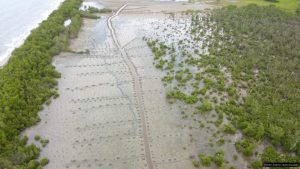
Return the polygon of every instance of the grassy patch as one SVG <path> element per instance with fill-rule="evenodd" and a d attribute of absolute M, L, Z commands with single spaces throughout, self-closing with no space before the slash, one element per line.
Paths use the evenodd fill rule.
<path fill-rule="evenodd" d="M 271 2 L 264 0 L 240 0 L 240 3 L 243 5 L 247 5 L 253 3 L 258 5 L 263 6 L 273 5 L 281 9 L 293 12 L 297 9 L 299 2 L 298 0 L 279 0 L 276 2 Z"/>

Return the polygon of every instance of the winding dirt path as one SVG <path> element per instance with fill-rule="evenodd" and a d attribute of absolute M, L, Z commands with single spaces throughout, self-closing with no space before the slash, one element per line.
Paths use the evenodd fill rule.
<path fill-rule="evenodd" d="M 149 169 L 154 169 L 151 155 L 150 151 L 150 147 L 148 137 L 148 130 L 145 117 L 145 109 L 143 101 L 142 90 L 142 88 L 139 75 L 137 71 L 137 69 L 134 64 L 129 57 L 126 52 L 121 46 L 116 35 L 115 30 L 112 24 L 112 19 L 120 14 L 120 12 L 128 6 L 128 2 L 118 9 L 116 13 L 109 17 L 107 21 L 107 25 L 109 29 L 115 45 L 121 53 L 121 55 L 123 59 L 128 67 L 133 79 L 133 89 L 134 87 L 136 102 L 137 100 L 138 109 L 141 115 L 142 126 L 142 130 L 143 140 L 145 152 L 145 156 L 147 163 Z"/>

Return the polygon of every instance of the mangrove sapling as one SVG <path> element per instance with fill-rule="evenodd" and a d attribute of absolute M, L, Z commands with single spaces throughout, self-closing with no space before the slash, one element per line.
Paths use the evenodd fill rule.
<path fill-rule="evenodd" d="M 170 75 L 167 75 L 163 77 L 162 80 L 164 83 L 171 83 L 173 81 L 174 77 Z"/>
<path fill-rule="evenodd" d="M 223 131 L 226 133 L 231 134 L 235 134 L 236 130 L 237 129 L 233 126 L 229 124 L 225 124 L 223 128 Z"/>
<path fill-rule="evenodd" d="M 195 80 L 200 81 L 202 80 L 202 76 L 200 72 L 199 72 L 195 74 Z"/>
<path fill-rule="evenodd" d="M 41 166 L 45 166 L 49 163 L 49 159 L 47 158 L 43 158 L 40 162 Z"/>
<path fill-rule="evenodd" d="M 213 103 L 216 104 L 218 103 L 218 99 L 215 95 L 213 98 Z"/>
<path fill-rule="evenodd" d="M 195 160 L 197 159 L 192 159 L 192 164 L 193 162 L 194 167 L 198 168 L 199 166 L 199 161 Z"/>
<path fill-rule="evenodd" d="M 47 139 L 41 139 L 40 142 L 42 145 L 42 147 L 46 147 L 49 142 L 49 140 Z"/>
<path fill-rule="evenodd" d="M 41 139 L 40 135 L 35 135 L 34 139 L 35 141 L 39 141 Z"/>
<path fill-rule="evenodd" d="M 255 148 L 256 147 L 254 143 L 248 139 L 244 139 L 242 140 L 238 140 L 235 144 L 237 151 L 244 153 L 242 154 L 246 156 L 248 156 L 246 157 L 253 155 L 253 152 Z"/>
<path fill-rule="evenodd" d="M 209 167 L 211 164 L 213 159 L 214 158 L 210 156 L 206 156 L 202 153 L 199 153 L 198 156 L 201 162 L 202 166 L 207 167 Z"/>
<path fill-rule="evenodd" d="M 220 146 L 226 143 L 225 142 L 225 141 L 223 137 L 221 138 L 217 141 L 218 146 L 219 145 Z"/>
<path fill-rule="evenodd" d="M 234 160 L 238 160 L 238 155 L 236 154 L 234 154 L 233 157 Z"/>
<path fill-rule="evenodd" d="M 202 104 L 199 108 L 198 106 L 198 110 L 202 113 L 204 113 L 212 110 L 212 106 L 209 100 L 205 99 L 202 103 Z"/>
<path fill-rule="evenodd" d="M 217 119 L 217 120 L 213 122 L 216 127 L 220 127 L 223 122 L 223 119 Z"/>
<path fill-rule="evenodd" d="M 196 83 L 192 83 L 192 87 L 196 89 L 199 89 L 199 82 L 194 82 Z"/>
<path fill-rule="evenodd" d="M 214 163 L 219 167 L 223 166 L 224 162 L 225 162 L 224 159 L 224 151 L 220 150 L 221 151 L 216 152 L 213 158 Z"/>

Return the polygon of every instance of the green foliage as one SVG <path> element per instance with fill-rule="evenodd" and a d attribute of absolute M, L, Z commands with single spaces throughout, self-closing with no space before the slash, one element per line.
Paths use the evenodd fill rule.
<path fill-rule="evenodd" d="M 279 163 L 282 162 L 299 162 L 300 158 L 299 156 L 293 157 L 289 155 L 281 153 L 279 153 L 273 148 L 275 147 L 270 146 L 266 148 L 261 156 L 262 156 L 261 158 L 262 162 L 274 163 L 279 162 Z M 274 168 L 276 169 L 280 169 L 282 167 L 276 167 L 278 168 Z"/>
<path fill-rule="evenodd" d="M 296 10 L 296 14 L 299 15 L 300 15 L 300 4 L 299 4 L 297 9 Z"/>
<path fill-rule="evenodd" d="M 205 156 L 204 154 L 200 153 L 199 152 L 199 156 L 198 154 L 200 161 L 201 159 L 201 162 L 202 166 L 207 167 L 209 167 L 211 165 L 212 161 L 213 158 L 210 156 Z"/>
<path fill-rule="evenodd" d="M 251 167 L 254 169 L 261 169 L 262 167 L 262 162 L 258 160 L 251 162 Z"/>
<path fill-rule="evenodd" d="M 180 70 L 182 71 L 177 71 L 175 75 L 175 78 L 179 83 L 184 84 L 193 78 L 193 76 L 191 72 L 190 73 L 189 69 L 185 69 L 184 71 Z"/>
<path fill-rule="evenodd" d="M 238 155 L 236 154 L 234 154 L 233 157 L 234 160 L 237 160 L 238 159 Z"/>
<path fill-rule="evenodd" d="M 266 1 L 276 3 L 274 2 L 278 2 L 278 0 L 264 0 Z"/>
<path fill-rule="evenodd" d="M 159 44 L 159 46 L 158 48 L 156 43 L 159 41 L 155 41 L 147 40 L 147 44 L 150 48 L 151 50 L 154 54 L 154 60 L 161 60 L 162 58 L 166 53 L 166 49 L 167 47 L 162 43 Z"/>
<path fill-rule="evenodd" d="M 227 88 L 227 92 L 229 96 L 232 96 L 236 94 L 236 91 L 234 87 L 231 86 Z"/>
<path fill-rule="evenodd" d="M 102 8 L 104 9 L 100 9 L 99 13 L 107 13 L 112 12 L 112 10 L 107 8 Z"/>
<path fill-rule="evenodd" d="M 214 83 L 213 82 L 211 79 L 207 78 L 205 78 L 204 80 L 205 86 L 208 88 L 206 89 L 210 89 Z"/>
<path fill-rule="evenodd" d="M 80 16 L 84 18 L 95 19 L 99 19 L 100 17 L 95 14 L 88 11 L 81 11 Z"/>
<path fill-rule="evenodd" d="M 49 159 L 45 158 L 43 158 L 40 162 L 41 165 L 44 166 L 48 164 L 49 163 Z"/>
<path fill-rule="evenodd" d="M 285 12 L 271 6 L 265 7 L 261 7 L 254 5 L 240 7 L 240 8 L 232 6 L 214 10 L 209 14 L 202 18 L 193 12 L 191 34 L 204 36 L 203 28 L 211 28 L 212 32 L 212 36 L 206 35 L 207 36 L 203 46 L 208 46 L 209 54 L 199 54 L 200 59 L 196 59 L 184 49 L 185 42 L 181 39 L 178 43 L 181 51 L 175 54 L 175 48 L 172 46 L 173 53 L 166 52 L 167 47 L 160 43 L 156 40 L 147 42 L 155 56 L 154 59 L 156 64 L 163 70 L 169 69 L 168 76 L 163 80 L 176 79 L 175 85 L 187 87 L 192 86 L 193 90 L 191 96 L 176 88 L 166 94 L 169 99 L 175 99 L 183 101 L 187 103 L 197 103 L 199 93 L 204 95 L 206 99 L 198 109 L 200 112 L 210 111 L 214 107 L 207 99 L 212 98 L 207 95 L 218 90 L 218 94 L 221 105 L 218 108 L 218 121 L 214 121 L 216 125 L 221 125 L 224 114 L 226 114 L 232 125 L 224 126 L 224 132 L 234 134 L 237 128 L 241 129 L 244 135 L 249 140 L 242 140 L 236 143 L 236 148 L 246 156 L 252 156 L 255 147 L 255 143 L 265 139 L 270 140 L 275 146 L 280 146 L 286 151 L 290 153 L 300 153 L 299 113 L 300 109 L 300 64 L 299 60 L 300 56 L 300 24 L 300 17 Z M 184 71 L 185 66 L 196 66 L 198 70 L 202 69 L 204 72 L 194 74 L 192 83 L 184 84 L 190 80 L 185 80 L 189 73 Z M 167 54 L 176 55 L 177 62 L 170 62 Z M 202 89 L 198 86 L 202 80 L 205 85 Z M 180 67 L 175 73 L 173 66 Z M 225 73 L 219 69 L 224 67 Z M 192 37 L 195 40 L 199 37 Z M 226 83 L 231 80 L 233 83 Z M 165 60 L 167 64 L 161 62 Z"/>
<path fill-rule="evenodd" d="M 202 105 L 198 108 L 200 112 L 207 112 L 212 110 L 212 106 L 209 100 L 205 99 L 204 101 L 203 99 Z"/>
<path fill-rule="evenodd" d="M 163 82 L 172 82 L 174 78 L 173 76 L 167 75 L 166 77 L 165 75 L 162 79 Z"/>
<path fill-rule="evenodd" d="M 235 134 L 236 130 L 236 128 L 230 124 L 225 124 L 223 128 L 223 131 L 226 133 L 231 134 Z"/>
<path fill-rule="evenodd" d="M 81 11 L 80 16 L 81 14 L 81 17 L 92 19 L 99 19 L 100 17 L 95 14 L 98 13 L 107 13 L 112 12 L 112 10 L 107 8 L 99 9 L 95 7 L 91 7 L 91 6 L 87 9 L 89 10 Z"/>
<path fill-rule="evenodd" d="M 232 79 L 236 82 L 245 82 L 247 87 L 247 95 L 240 103 L 236 98 L 232 97 L 230 102 L 221 105 L 221 111 L 231 116 L 233 121 L 232 124 L 241 129 L 246 136 L 257 140 L 261 140 L 267 138 L 275 145 L 279 145 L 283 147 L 285 151 L 292 152 L 297 152 L 297 146 L 300 141 L 300 134 L 298 130 L 300 127 L 299 118 L 300 104 L 300 64 L 299 60 L 300 56 L 300 25 L 295 23 L 300 23 L 300 18 L 296 16 L 282 11 L 277 8 L 271 6 L 265 7 L 261 7 L 254 5 L 244 6 L 239 8 L 231 6 L 215 10 L 209 18 L 216 23 L 215 27 L 223 29 L 225 35 L 219 35 L 216 28 L 213 43 L 209 49 L 210 55 L 215 56 L 215 63 L 226 67 L 232 75 Z M 229 96 L 235 96 L 237 92 L 231 86 L 227 90 Z M 222 45 L 219 44 L 221 38 L 222 40 Z M 233 42 L 231 37 L 234 37 Z"/>
<path fill-rule="evenodd" d="M 31 126 L 39 121 L 38 112 L 42 109 L 42 105 L 54 95 L 54 88 L 57 83 L 55 79 L 60 77 L 60 75 L 51 64 L 52 56 L 67 48 L 69 37 L 73 37 L 79 29 L 82 22 L 80 15 L 79 8 L 81 4 L 81 0 L 65 0 L 62 5 L 49 16 L 47 20 L 42 22 L 38 28 L 32 31 L 30 36 L 26 39 L 23 45 L 15 50 L 7 64 L 0 71 L 0 168 L 40 168 L 39 163 L 35 160 L 39 155 L 40 149 L 33 145 L 26 146 L 27 138 L 20 138 L 19 135 L 25 128 Z M 64 28 L 64 21 L 70 18 L 74 20 L 71 24 L 72 29 Z"/>
<path fill-rule="evenodd" d="M 69 37 L 72 38 L 76 38 L 80 29 L 82 23 L 82 19 L 79 14 L 77 14 L 71 17 L 71 22 L 72 24 L 70 26 L 69 33 Z"/>
<path fill-rule="evenodd" d="M 193 95 L 189 96 L 190 95 L 187 95 L 178 89 L 177 88 L 171 91 L 167 92 L 167 98 L 170 99 L 175 99 L 183 101 L 188 104 L 195 104 L 198 100 L 197 96 Z"/>
<path fill-rule="evenodd" d="M 218 145 L 223 145 L 225 142 L 224 138 L 221 138 L 217 141 Z"/>
<path fill-rule="evenodd" d="M 43 147 L 47 147 L 46 146 L 49 142 L 49 140 L 47 139 L 43 139 L 39 142 L 41 143 Z"/>
<path fill-rule="evenodd" d="M 224 91 L 225 89 L 225 82 L 223 81 L 218 81 L 218 83 L 216 83 L 216 87 L 218 91 Z"/>
<path fill-rule="evenodd" d="M 269 129 L 269 135 L 273 142 L 273 143 L 277 145 L 278 144 L 280 144 L 280 141 L 284 135 L 284 131 L 283 128 L 279 127 L 275 125 L 271 125 Z"/>
<path fill-rule="evenodd" d="M 201 73 L 196 73 L 195 75 L 195 79 L 198 81 L 202 80 L 202 76 Z"/>
<path fill-rule="evenodd" d="M 192 159 L 193 166 L 196 168 L 200 167 L 199 166 L 199 163 L 196 159 Z"/>
<path fill-rule="evenodd" d="M 28 167 L 27 165 L 28 169 L 35 169 L 39 167 L 39 162 L 34 160 L 32 160 L 28 162 Z"/>
<path fill-rule="evenodd" d="M 176 71 L 175 79 L 179 81 L 181 81 L 183 78 L 183 72 L 182 71 L 178 71 L 177 73 Z"/>
<path fill-rule="evenodd" d="M 213 158 L 214 163 L 219 167 L 223 166 L 224 162 L 224 152 L 223 151 L 220 151 L 216 152 L 214 157 Z"/>
<path fill-rule="evenodd" d="M 112 12 L 112 10 L 107 8 L 99 9 L 95 7 L 90 6 L 88 9 L 89 12 L 92 13 L 107 13 Z"/>
<path fill-rule="evenodd" d="M 244 0 L 237 2 L 240 3 L 244 5 L 249 4 L 255 4 L 263 6 L 271 6 L 269 5 L 275 6 L 290 13 L 293 13 L 297 8 L 298 3 L 299 5 L 299 0 L 273 0 L 277 2 L 276 3 L 268 1 L 269 0 Z"/>
<path fill-rule="evenodd" d="M 241 152 L 244 154 L 242 155 L 249 156 L 253 155 L 254 147 L 255 149 L 255 144 L 251 141 L 247 139 L 243 139 L 245 140 L 240 140 L 235 143 L 235 144 L 237 151 Z"/>
<path fill-rule="evenodd" d="M 34 139 L 37 141 L 38 141 L 42 138 L 38 135 L 35 135 Z"/>

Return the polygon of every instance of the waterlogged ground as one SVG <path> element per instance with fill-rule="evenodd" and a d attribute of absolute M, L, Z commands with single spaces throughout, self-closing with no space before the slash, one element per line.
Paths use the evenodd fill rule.
<path fill-rule="evenodd" d="M 41 157 L 48 157 L 50 162 L 45 168 L 51 169 L 56 168 L 61 169 L 65 168 L 122 169 L 190 169 L 194 168 L 190 158 L 196 158 L 199 152 L 212 155 L 221 148 L 225 151 L 225 159 L 239 168 L 246 168 L 246 164 L 242 158 L 234 161 L 232 155 L 236 153 L 233 143 L 226 141 L 224 145 L 218 146 L 216 143 L 219 137 L 212 136 L 219 130 L 214 125 L 208 122 L 216 117 L 212 114 L 204 116 L 196 116 L 192 115 L 194 107 L 178 102 L 170 104 L 166 98 L 166 93 L 172 86 L 165 86 L 161 80 L 165 76 L 165 72 L 156 69 L 153 63 L 154 56 L 143 37 L 165 41 L 169 45 L 183 41 L 191 52 L 195 47 L 200 47 L 202 43 L 194 43 L 188 33 L 191 16 L 178 14 L 173 16 L 160 13 L 152 14 L 145 12 L 133 12 L 138 5 L 132 3 L 118 16 L 112 19 L 114 34 L 122 48 L 118 48 L 108 27 L 107 22 L 109 15 L 105 15 L 99 20 L 84 20 L 84 25 L 77 39 L 74 39 L 70 46 L 72 50 L 79 51 L 89 49 L 90 54 L 84 54 L 64 53 L 54 58 L 53 64 L 62 75 L 58 82 L 58 87 L 60 96 L 44 109 L 40 114 L 42 121 L 37 125 L 27 130 L 25 134 L 29 136 L 31 142 L 41 146 L 33 137 L 38 134 L 44 139 L 49 139 L 49 144 L 42 148 Z M 225 139 L 234 141 L 239 135 L 230 136 L 226 135 Z M 204 128 L 199 127 L 201 123 L 205 124 Z M 216 168 L 213 164 L 210 168 Z M 184 90 L 189 91 L 190 87 Z"/>
<path fill-rule="evenodd" d="M 175 87 L 187 95 L 192 95 L 193 91 L 200 91 L 207 86 L 204 79 L 212 78 L 214 80 L 219 80 L 208 76 L 205 71 L 204 67 L 198 65 L 194 65 L 192 61 L 201 59 L 201 56 L 209 53 L 208 48 L 209 43 L 208 38 L 212 36 L 211 32 L 211 28 L 205 27 L 205 24 L 203 24 L 202 30 L 194 33 L 193 29 L 195 29 L 192 24 L 192 14 L 179 13 L 175 14 L 167 15 L 163 18 L 150 22 L 150 29 L 156 33 L 146 32 L 145 37 L 146 41 L 150 42 L 156 41 L 157 47 L 162 45 L 165 46 L 167 52 L 159 59 L 154 59 L 153 64 L 159 69 L 161 69 L 163 83 L 167 92 L 174 90 Z M 226 100 L 228 95 L 226 92 L 218 92 L 212 89 L 207 89 L 204 95 L 199 93 L 200 100 L 194 104 L 188 104 L 181 101 L 174 101 L 174 99 L 168 99 L 172 103 L 172 107 L 177 107 L 177 109 L 181 111 L 181 116 L 182 120 L 188 123 L 188 128 L 196 131 L 189 136 L 196 144 L 196 152 L 201 153 L 207 156 L 213 156 L 218 151 L 224 151 L 225 157 L 225 165 L 229 167 L 233 166 L 237 168 L 247 168 L 247 164 L 246 159 L 241 158 L 235 159 L 234 155 L 239 156 L 235 149 L 234 143 L 242 136 L 239 132 L 233 135 L 229 135 L 222 132 L 222 127 L 215 124 L 218 120 L 218 116 L 214 109 L 208 112 L 202 112 L 197 109 L 202 105 L 204 100 L 215 100 L 213 104 L 214 105 Z M 184 82 L 177 80 L 168 81 L 166 77 L 176 77 L 180 71 L 189 73 L 183 73 L 183 79 L 187 77 L 188 74 L 192 74 L 191 79 Z M 232 84 L 231 75 L 224 69 L 220 70 L 225 78 L 225 86 Z M 200 17 L 209 14 L 206 12 L 196 14 Z M 228 120 L 224 117 L 222 118 L 223 124 L 227 124 Z M 210 166 L 209 168 L 216 168 L 215 164 Z M 200 79 L 197 79 L 196 73 L 200 75 Z M 197 155 L 191 157 L 197 159 Z M 162 67 L 161 68 L 162 62 L 165 62 Z"/>

